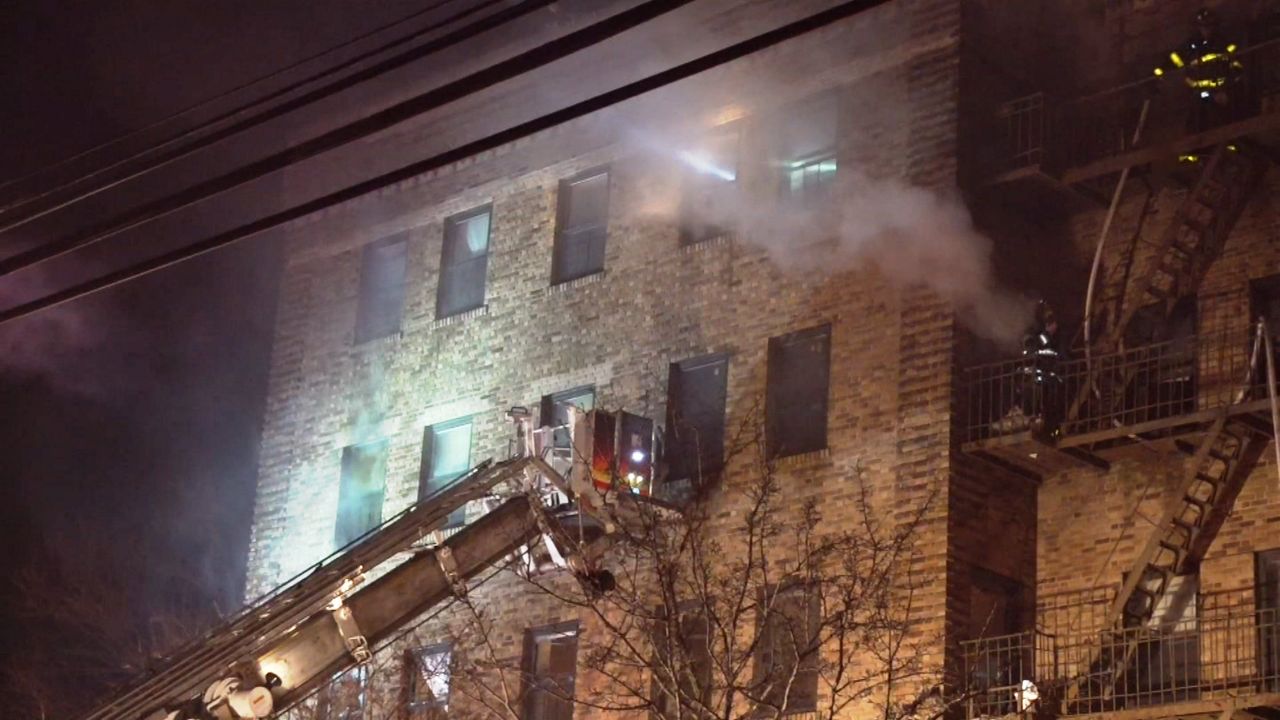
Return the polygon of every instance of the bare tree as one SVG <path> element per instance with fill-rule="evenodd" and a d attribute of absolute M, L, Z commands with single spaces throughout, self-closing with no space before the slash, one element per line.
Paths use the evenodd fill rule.
<path fill-rule="evenodd" d="M 612 574 L 613 588 L 603 593 L 598 583 L 577 582 L 567 573 L 529 573 L 521 562 L 510 565 L 527 592 L 553 600 L 582 623 L 573 638 L 577 656 L 568 672 L 555 666 L 555 647 L 544 654 L 526 638 L 524 652 L 513 651 L 507 629 L 482 592 L 462 596 L 452 620 L 452 716 L 521 720 L 560 719 L 571 705 L 598 711 L 645 713 L 662 720 L 755 720 L 801 713 L 832 720 L 855 708 L 886 718 L 939 716 L 948 705 L 941 692 L 941 668 L 924 657 L 938 639 L 917 631 L 916 585 L 912 572 L 916 534 L 931 505 L 928 499 L 904 516 L 879 505 L 861 470 L 850 481 L 856 489 L 852 502 L 831 519 L 815 501 L 796 501 L 783 492 L 775 462 L 767 456 L 760 422 L 740 429 L 730 451 L 740 456 L 717 493 L 700 493 L 678 511 L 660 504 L 645 504 L 615 523 L 619 530 L 608 551 L 591 562 Z"/>

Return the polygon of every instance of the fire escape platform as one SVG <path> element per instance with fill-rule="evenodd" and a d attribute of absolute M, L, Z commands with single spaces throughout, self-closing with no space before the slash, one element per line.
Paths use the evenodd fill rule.
<path fill-rule="evenodd" d="M 1111 467 L 1108 461 L 1085 449 L 1053 442 L 1029 430 L 962 444 L 962 451 L 1001 469 L 1037 483 L 1045 476 L 1068 470 L 1091 469 L 1106 472 Z"/>
<path fill-rule="evenodd" d="M 1203 699 L 1133 708 L 1110 710 L 1102 712 L 1074 714 L 1066 715 L 1074 720 L 1162 720 L 1166 718 L 1178 718 L 1182 720 L 1246 720 L 1252 718 L 1273 718 L 1277 716 L 1276 708 L 1280 708 L 1280 693 L 1272 692 L 1251 693 L 1250 688 L 1241 688 L 1239 694 L 1213 699 Z"/>

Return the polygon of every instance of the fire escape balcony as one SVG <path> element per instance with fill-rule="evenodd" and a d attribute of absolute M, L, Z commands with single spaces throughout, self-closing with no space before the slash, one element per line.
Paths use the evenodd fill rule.
<path fill-rule="evenodd" d="M 1238 712 L 1254 717 L 1273 717 L 1280 702 L 1280 616 L 1275 608 L 1257 608 L 1251 603 L 1204 614 L 1200 617 L 1168 625 L 1054 635 L 1041 630 L 961 642 L 965 718 L 969 720 L 1027 713 L 1040 718 L 1106 716 L 1110 720 L 1167 718 L 1224 718 Z M 1095 659 L 1124 654 L 1128 661 L 1099 670 Z"/>
<path fill-rule="evenodd" d="M 1174 170 L 1177 156 L 1243 138 L 1274 158 L 1280 153 L 1280 40 L 1273 40 L 1239 51 L 1235 56 L 1244 68 L 1229 87 L 1230 107 L 1215 111 L 1213 119 L 1192 120 L 1196 100 L 1178 72 L 1143 80 L 1076 99 L 1061 99 L 1039 92 L 1009 100 L 1001 105 L 991 131 L 998 140 L 984 152 L 980 173 L 988 186 L 1000 187 L 1002 197 L 1046 200 L 1069 211 L 1108 201 L 1114 186 L 1113 176 L 1124 168 L 1165 164 Z M 1149 103 L 1146 122 L 1138 142 L 1132 140 L 1144 103 Z"/>
<path fill-rule="evenodd" d="M 1032 359 L 1022 357 L 968 368 L 960 377 L 961 450 L 1036 480 L 1048 472 L 1084 464 L 1106 469 L 1109 457 L 1132 445 L 1170 444 L 1185 449 L 1184 437 L 1201 432 L 1225 411 L 1229 419 L 1270 433 L 1270 409 L 1264 356 L 1250 371 L 1251 328 L 1242 328 L 1129 348 L 1112 353 L 1061 360 L 1051 366 L 1037 366 Z M 1080 399 L 1075 414 L 1069 410 Z"/>

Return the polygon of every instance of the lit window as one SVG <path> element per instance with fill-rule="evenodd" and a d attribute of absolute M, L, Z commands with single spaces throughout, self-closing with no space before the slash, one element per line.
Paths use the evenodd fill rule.
<path fill-rule="evenodd" d="M 444 318 L 478 308 L 484 304 L 491 215 L 489 208 L 485 207 L 446 220 L 437 301 L 437 318 Z"/>
<path fill-rule="evenodd" d="M 792 162 L 787 171 L 789 196 L 808 202 L 827 197 L 834 183 L 837 169 L 837 159 L 831 155 L 825 155 L 821 157 Z"/>
<path fill-rule="evenodd" d="M 381 524 L 387 457 L 387 441 L 371 443 L 347 447 L 343 449 L 339 498 L 339 508 L 335 528 L 335 540 L 337 547 L 342 547 Z"/>
<path fill-rule="evenodd" d="M 553 251 L 552 285 L 603 272 L 607 232 L 609 185 L 609 174 L 607 170 L 594 170 L 572 179 L 561 182 L 560 186 L 557 229 Z"/>
<path fill-rule="evenodd" d="M 470 469 L 472 422 L 470 418 L 463 418 L 427 427 L 424 432 L 422 459 L 419 488 L 419 501 L 424 500 L 444 490 Z M 450 515 L 448 525 L 452 527 L 463 524 L 465 516 L 464 508 L 460 508 Z"/>

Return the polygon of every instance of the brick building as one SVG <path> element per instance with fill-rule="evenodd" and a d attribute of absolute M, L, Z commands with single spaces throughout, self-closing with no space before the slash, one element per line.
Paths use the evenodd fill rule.
<path fill-rule="evenodd" d="M 621 408 L 660 420 L 696 386 L 703 436 L 715 437 L 766 407 L 770 449 L 793 506 L 820 497 L 826 523 L 842 523 L 858 474 L 883 502 L 907 509 L 932 498 L 915 547 L 924 590 L 913 606 L 917 632 L 938 639 L 930 661 L 963 701 L 953 712 L 976 716 L 1008 713 L 1015 685 L 1029 679 L 1043 690 L 1042 711 L 1051 715 L 1265 713 L 1278 704 L 1274 613 L 1280 612 L 1280 497 L 1266 444 L 1272 423 L 1260 370 L 1248 375 L 1251 318 L 1280 303 L 1280 216 L 1269 159 L 1280 120 L 1266 2 L 1223 3 L 1224 28 L 1238 33 L 1244 70 L 1233 115 L 1209 126 L 1183 123 L 1188 99 L 1176 85 L 1153 97 L 1143 140 L 1128 142 L 1149 87 L 1150 66 L 1183 38 L 1191 3 L 1042 3 L 1026 14 L 996 2 L 896 0 L 634 99 L 307 218 L 289 229 L 246 593 L 252 599 L 487 458 L 507 455 L 511 406 L 534 408 L 542 424 L 555 424 L 567 405 Z M 836 5 L 825 1 L 743 3 L 702 0 L 521 80 L 484 91 L 353 149 L 331 164 L 329 177 L 354 177 L 401 157 L 426 155 Z M 1094 352 L 1057 361 L 1047 387 L 1028 386 L 1028 366 L 990 316 L 999 285 L 1055 302 L 1068 335 L 1078 326 L 1090 262 L 1103 224 L 1110 225 L 1098 290 Z M 566 608 L 498 583 L 476 591 L 510 627 L 511 654 L 529 637 L 572 638 Z M 571 3 L 511 41 L 480 43 L 440 71 L 447 76 L 558 35 L 632 3 Z M 947 199 L 958 186 L 991 246 L 995 284 L 983 278 L 987 249 Z M 734 464 L 716 490 L 726 514 L 734 512 Z M 1124 168 L 1133 170 L 1107 224 L 1111 195 Z M 1169 159 L 1191 150 L 1203 157 L 1183 167 Z"/>

